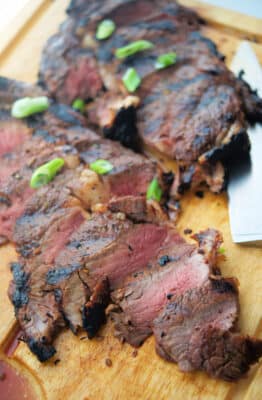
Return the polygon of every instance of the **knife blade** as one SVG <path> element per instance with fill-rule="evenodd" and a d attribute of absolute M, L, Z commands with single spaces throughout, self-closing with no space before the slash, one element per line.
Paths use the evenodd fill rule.
<path fill-rule="evenodd" d="M 237 243 L 253 245 L 262 245 L 262 148 L 262 124 L 257 124 L 248 128 L 248 132 L 251 144 L 251 151 L 249 157 L 239 165 L 235 165 L 230 172 L 228 189 L 229 203 L 229 214 L 232 237 L 233 241 Z M 243 79 L 250 85 L 252 89 L 257 90 L 258 95 L 262 98 L 262 69 L 256 56 L 252 48 L 248 42 L 242 41 L 231 64 L 231 69 L 236 76 L 243 70 Z"/>

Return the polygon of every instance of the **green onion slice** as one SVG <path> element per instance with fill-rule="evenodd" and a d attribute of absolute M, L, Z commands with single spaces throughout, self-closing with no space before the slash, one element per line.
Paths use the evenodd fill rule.
<path fill-rule="evenodd" d="M 99 159 L 89 165 L 90 169 L 97 173 L 97 174 L 102 175 L 106 174 L 112 170 L 113 169 L 113 165 L 108 161 L 103 159 Z"/>
<path fill-rule="evenodd" d="M 159 70 L 159 69 L 163 69 L 175 64 L 177 56 L 175 52 L 171 52 L 159 56 L 156 61 L 155 66 L 155 68 Z"/>
<path fill-rule="evenodd" d="M 132 55 L 138 52 L 144 51 L 145 50 L 150 49 L 154 47 L 153 43 L 150 42 L 146 40 L 140 40 L 129 44 L 123 47 L 119 48 L 115 51 L 115 54 L 118 59 L 122 59 Z"/>
<path fill-rule="evenodd" d="M 225 254 L 225 250 L 226 251 L 224 247 L 220 247 L 218 250 L 218 253 L 221 254 Z"/>
<path fill-rule="evenodd" d="M 116 27 L 115 23 L 111 20 L 109 19 L 105 19 L 107 20 L 104 20 L 98 25 L 96 33 L 96 39 L 101 40 L 107 39 L 108 38 L 112 35 L 116 28 Z"/>
<path fill-rule="evenodd" d="M 148 187 L 146 196 L 147 200 L 155 200 L 159 202 L 160 202 L 162 195 L 162 190 L 160 186 L 159 185 L 157 178 L 154 178 L 151 182 Z"/>
<path fill-rule="evenodd" d="M 78 98 L 77 99 L 76 98 L 72 104 L 72 107 L 73 109 L 82 113 L 84 112 L 85 107 L 85 103 L 82 99 Z"/>
<path fill-rule="evenodd" d="M 126 88 L 129 92 L 135 92 L 135 90 L 139 87 L 141 83 L 141 79 L 136 70 L 134 69 L 136 68 L 128 68 L 124 75 L 122 79 L 124 84 Z"/>
<path fill-rule="evenodd" d="M 43 97 L 37 97 L 33 98 L 29 97 L 22 98 L 14 102 L 12 108 L 11 113 L 12 117 L 17 118 L 24 118 L 34 114 L 42 112 L 48 109 L 49 105 L 49 101 L 47 97 L 45 96 L 41 96 Z"/>
<path fill-rule="evenodd" d="M 48 183 L 53 180 L 57 173 L 60 171 L 64 164 L 64 160 L 61 158 L 56 158 L 52 160 L 43 165 L 36 169 L 32 175 L 30 183 L 31 188 L 37 189 L 38 188 Z"/>

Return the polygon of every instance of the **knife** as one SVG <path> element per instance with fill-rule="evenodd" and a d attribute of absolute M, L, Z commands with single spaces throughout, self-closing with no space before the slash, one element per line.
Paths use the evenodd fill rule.
<path fill-rule="evenodd" d="M 239 243 L 251 245 L 262 245 L 262 124 L 257 124 L 248 128 L 248 132 L 251 144 L 251 151 L 248 159 L 243 162 L 241 166 L 235 165 L 230 172 L 228 189 L 229 201 L 229 213 L 232 238 L 235 243 Z M 257 90 L 258 95 L 262 98 L 262 69 L 252 48 L 247 41 L 242 41 L 231 64 L 231 69 L 236 76 L 243 70 L 243 78 L 253 89 Z"/>

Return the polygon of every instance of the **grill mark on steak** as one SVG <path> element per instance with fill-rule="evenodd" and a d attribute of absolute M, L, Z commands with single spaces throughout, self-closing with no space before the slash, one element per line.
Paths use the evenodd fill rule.
<path fill-rule="evenodd" d="M 168 304 L 154 321 L 154 332 L 156 339 L 156 348 L 158 353 L 167 360 L 177 362 L 179 367 L 183 371 L 203 370 L 212 376 L 230 381 L 238 379 L 245 374 L 253 363 L 257 362 L 262 353 L 262 341 L 238 334 L 236 324 L 239 312 L 238 291 L 236 284 L 233 279 L 225 279 L 221 277 L 211 278 L 200 288 L 196 288 L 187 292 Z"/>
<path fill-rule="evenodd" d="M 61 27 L 59 33 L 51 39 L 53 49 L 63 47 L 57 63 L 57 53 L 48 45 L 42 59 L 40 74 L 48 90 L 59 97 L 60 93 L 59 89 L 53 91 L 52 79 L 57 76 L 54 71 L 73 68 L 75 60 L 70 65 L 70 59 L 63 54 L 78 51 L 80 61 L 85 52 L 85 58 L 97 64 L 97 72 L 103 83 L 103 91 L 96 91 L 96 101 L 87 110 L 89 120 L 98 125 L 107 137 L 118 141 L 137 150 L 137 133 L 144 143 L 178 161 L 179 167 L 188 170 L 193 166 L 197 172 L 187 175 L 187 184 L 181 173 L 176 180 L 177 184 L 172 193 L 175 198 L 189 188 L 198 186 L 203 180 L 214 192 L 221 192 L 226 187 L 227 173 L 223 172 L 221 162 L 227 166 L 232 160 L 232 155 L 241 159 L 249 150 L 249 142 L 246 130 L 246 120 L 253 122 L 262 120 L 262 101 L 241 79 L 236 79 L 224 64 L 224 58 L 210 39 L 203 37 L 200 30 L 202 21 L 194 12 L 175 3 L 171 4 L 166 1 L 119 1 L 115 2 L 103 0 L 97 5 L 88 5 L 81 1 L 72 1 L 68 10 L 69 18 Z M 112 96 L 124 96 L 125 90 L 121 81 L 122 76 L 128 67 L 135 67 L 142 79 L 142 86 L 136 91 L 141 101 L 141 106 L 137 108 L 137 118 L 132 107 L 124 108 L 120 106 L 112 112 Z M 127 58 L 123 61 L 114 58 L 115 49 L 137 39 L 151 40 L 156 45 L 153 49 Z M 94 40 L 97 25 L 103 18 L 111 18 L 117 23 L 117 31 L 105 41 Z M 155 72 L 154 65 L 157 55 L 174 50 L 177 54 L 176 65 L 166 70 Z M 93 115 L 102 111 L 104 115 L 110 115 L 110 123 L 104 126 L 103 119 Z M 71 101 L 73 89 L 78 89 L 74 83 L 67 95 L 67 102 Z M 61 73 L 58 79 L 65 82 L 67 78 Z M 79 71 L 79 80 L 86 79 Z M 52 69 L 51 79 L 49 73 Z"/>
<path fill-rule="evenodd" d="M 34 169 L 53 158 L 61 156 L 67 160 L 68 155 L 63 153 L 57 143 L 52 145 L 46 146 L 46 142 L 37 137 L 29 139 L 16 154 L 12 154 L 11 162 L 7 159 L 5 164 L 10 166 L 3 171 L 6 176 L 2 177 L 0 192 L 2 197 L 8 199 L 8 201 L 0 205 L 0 235 L 12 240 L 13 234 L 13 230 L 16 219 L 20 217 L 24 212 L 26 203 L 33 195 L 35 191 L 30 186 L 30 179 Z"/>
<path fill-rule="evenodd" d="M 216 265 L 217 249 L 222 241 L 220 235 L 211 229 L 195 236 L 199 246 L 188 245 L 166 221 L 160 208 L 153 202 L 145 202 L 145 193 L 149 182 L 160 172 L 153 163 L 97 136 L 81 127 L 84 123 L 83 118 L 68 106 L 52 103 L 48 113 L 26 119 L 23 126 L 28 135 L 35 131 L 33 139 L 49 143 L 67 159 L 66 167 L 49 186 L 41 189 L 21 205 L 26 209 L 16 227 L 15 238 L 20 255 L 19 262 L 12 266 L 14 277 L 9 293 L 14 304 L 17 318 L 24 332 L 27 344 L 42 362 L 54 355 L 53 341 L 60 329 L 68 325 L 75 334 L 79 327 L 84 327 L 91 339 L 105 320 L 105 309 L 109 302 L 109 285 L 113 291 L 112 296 L 119 309 L 115 316 L 119 333 L 129 342 L 138 345 L 152 332 L 152 323 L 162 325 L 160 317 L 190 293 L 205 298 L 207 285 L 212 282 L 212 294 L 207 298 L 215 303 L 213 307 L 196 311 L 207 325 L 196 333 L 186 348 L 192 346 L 191 353 L 181 360 L 181 368 L 203 369 L 216 376 L 229 380 L 238 379 L 261 354 L 261 341 L 245 337 L 236 332 L 237 302 L 237 290 L 233 280 L 224 280 L 220 277 L 209 277 L 210 272 L 220 274 Z M 119 108 L 111 108 L 105 112 L 113 114 L 101 127 L 108 136 L 118 140 L 126 140 L 125 145 L 135 146 L 137 133 L 134 108 L 139 103 L 134 97 L 128 107 L 123 106 L 128 98 L 121 99 L 123 88 L 118 80 L 126 67 L 135 66 L 144 79 L 139 94 L 143 102 L 138 112 L 138 129 L 142 120 L 144 133 L 153 146 L 172 144 L 177 139 L 171 116 L 174 111 L 166 101 L 167 115 L 161 102 L 164 93 L 169 101 L 176 101 L 176 90 L 185 93 L 184 97 L 193 95 L 191 100 L 182 104 L 180 127 L 190 127 L 191 114 L 197 114 L 202 120 L 193 135 L 178 139 L 180 149 L 175 157 L 180 163 L 182 182 L 187 183 L 206 180 L 214 191 L 223 184 L 223 169 L 218 161 L 227 159 L 237 142 L 241 153 L 249 150 L 242 109 L 251 120 L 260 118 L 260 105 L 254 93 L 240 81 L 236 82 L 221 62 L 222 57 L 211 41 L 192 31 L 199 29 L 200 21 L 196 15 L 174 3 L 124 0 L 115 2 L 105 1 L 88 5 L 82 0 L 73 0 L 69 12 L 74 18 L 83 6 L 87 8 L 77 20 L 69 19 L 63 25 L 59 34 L 51 40 L 43 60 L 42 83 L 53 95 L 70 103 L 77 95 L 89 101 L 97 94 L 104 102 L 113 86 L 120 99 Z M 125 43 L 130 38 L 142 38 L 147 30 L 147 38 L 155 42 L 157 51 L 175 48 L 178 54 L 177 71 L 173 74 L 163 71 L 156 75 L 151 64 L 159 53 L 149 52 L 144 56 L 132 57 L 122 63 L 117 61 L 108 70 L 104 61 L 110 58 L 113 49 L 110 40 L 102 50 L 86 30 L 87 22 L 89 32 L 93 32 L 104 13 L 118 22 L 120 28 L 112 38 L 115 44 Z M 100 177 L 88 170 L 87 165 L 99 157 L 110 159 L 114 168 L 108 175 Z M 209 106 L 216 112 L 217 97 L 220 109 L 218 134 L 215 126 L 210 127 L 203 116 Z M 7 160 L 18 155 L 6 153 L 25 141 L 22 133 L 11 147 L 3 150 L 3 155 Z M 168 359 L 173 350 L 159 340 L 159 352 Z M 151 116 L 150 104 L 156 109 L 161 106 L 164 112 L 156 118 Z M 13 176 L 24 184 L 23 165 Z M 105 212 L 107 206 L 117 214 L 91 214 L 85 210 Z M 9 208 L 12 198 L 4 192 L 2 205 Z M 171 331 L 159 333 L 161 339 L 167 336 L 173 345 L 172 326 Z M 0 92 L 8 87 L 8 82 L 0 80 Z M 23 237 L 22 230 L 28 223 L 31 229 Z M 168 127 L 171 133 L 171 142 L 165 141 Z M 141 109 L 148 111 L 149 119 L 144 119 Z M 8 107 L 1 109 L 0 116 L 5 117 Z M 91 184 L 96 186 L 94 196 L 90 195 Z M 165 116 L 170 125 L 162 127 Z M 249 98 L 243 105 L 243 93 Z M 235 106 L 234 110 L 228 107 L 229 101 Z M 160 31 L 165 31 L 165 38 L 161 38 Z M 27 167 L 32 172 L 33 161 Z M 231 351 L 235 358 L 227 359 Z M 92 113 L 93 104 L 86 108 Z M 56 52 L 57 65 L 52 57 Z M 192 152 L 185 152 L 185 144 Z M 122 19 L 129 9 L 128 18 Z M 79 128 L 68 129 L 73 124 Z M 141 18 L 137 23 L 137 11 Z M 189 57 L 185 50 L 191 49 Z M 185 76 L 183 83 L 178 79 Z"/>
<path fill-rule="evenodd" d="M 186 243 L 179 235 L 171 237 L 160 247 L 155 258 L 151 259 L 149 265 L 139 273 L 129 277 L 123 285 L 112 293 L 112 298 L 115 304 L 119 307 L 118 312 L 113 313 L 113 317 L 115 322 L 116 335 L 136 347 L 141 345 L 146 338 L 152 333 L 152 324 L 154 319 L 169 300 L 177 297 L 191 288 L 200 287 L 204 284 L 215 265 L 217 250 L 221 242 L 221 238 L 220 233 L 210 230 L 201 233 L 202 239 L 197 246 Z M 163 264 L 162 260 L 169 260 Z"/>

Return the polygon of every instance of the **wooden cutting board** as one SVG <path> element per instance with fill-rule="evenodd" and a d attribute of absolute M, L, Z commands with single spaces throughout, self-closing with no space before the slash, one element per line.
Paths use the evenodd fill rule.
<path fill-rule="evenodd" d="M 129 345 L 119 343 L 113 336 L 110 322 L 95 340 L 79 340 L 83 333 L 76 337 L 69 331 L 63 332 L 56 341 L 58 363 L 53 361 L 42 364 L 31 354 L 24 343 L 20 343 L 10 362 L 24 374 L 37 391 L 37 399 L 60 400 L 115 400 L 120 399 L 169 400 L 213 400 L 260 400 L 262 395 L 262 364 L 255 366 L 247 377 L 234 385 L 208 378 L 204 373 L 182 374 L 175 365 L 164 361 L 154 353 L 154 339 L 150 338 L 136 353 Z M 186 227 L 196 231 L 209 227 L 215 227 L 222 231 L 225 241 L 226 259 L 221 265 L 224 276 L 234 275 L 239 279 L 241 308 L 240 325 L 243 332 L 262 337 L 262 249 L 245 247 L 233 244 L 231 240 L 228 217 L 227 198 L 225 194 L 215 195 L 206 192 L 204 198 L 200 199 L 193 193 L 187 195 L 182 202 L 183 212 L 178 224 L 181 234 Z M 64 12 L 69 0 L 35 0 L 27 5 L 6 31 L 0 34 L 0 75 L 32 82 L 36 80 L 41 51 L 48 37 L 56 31 L 60 22 L 66 17 Z M 184 0 L 180 3 L 193 7 L 209 22 L 202 32 L 215 41 L 229 65 L 240 41 L 245 38 L 251 40 L 254 49 L 262 63 L 262 20 L 257 19 L 203 4 L 194 0 Z M 15 260 L 16 255 L 12 245 L 0 248 L 0 358 L 5 359 L 3 350 L 16 328 L 13 310 L 6 294 L 10 277 L 8 262 Z M 106 365 L 106 358 L 113 362 L 110 367 Z"/>

